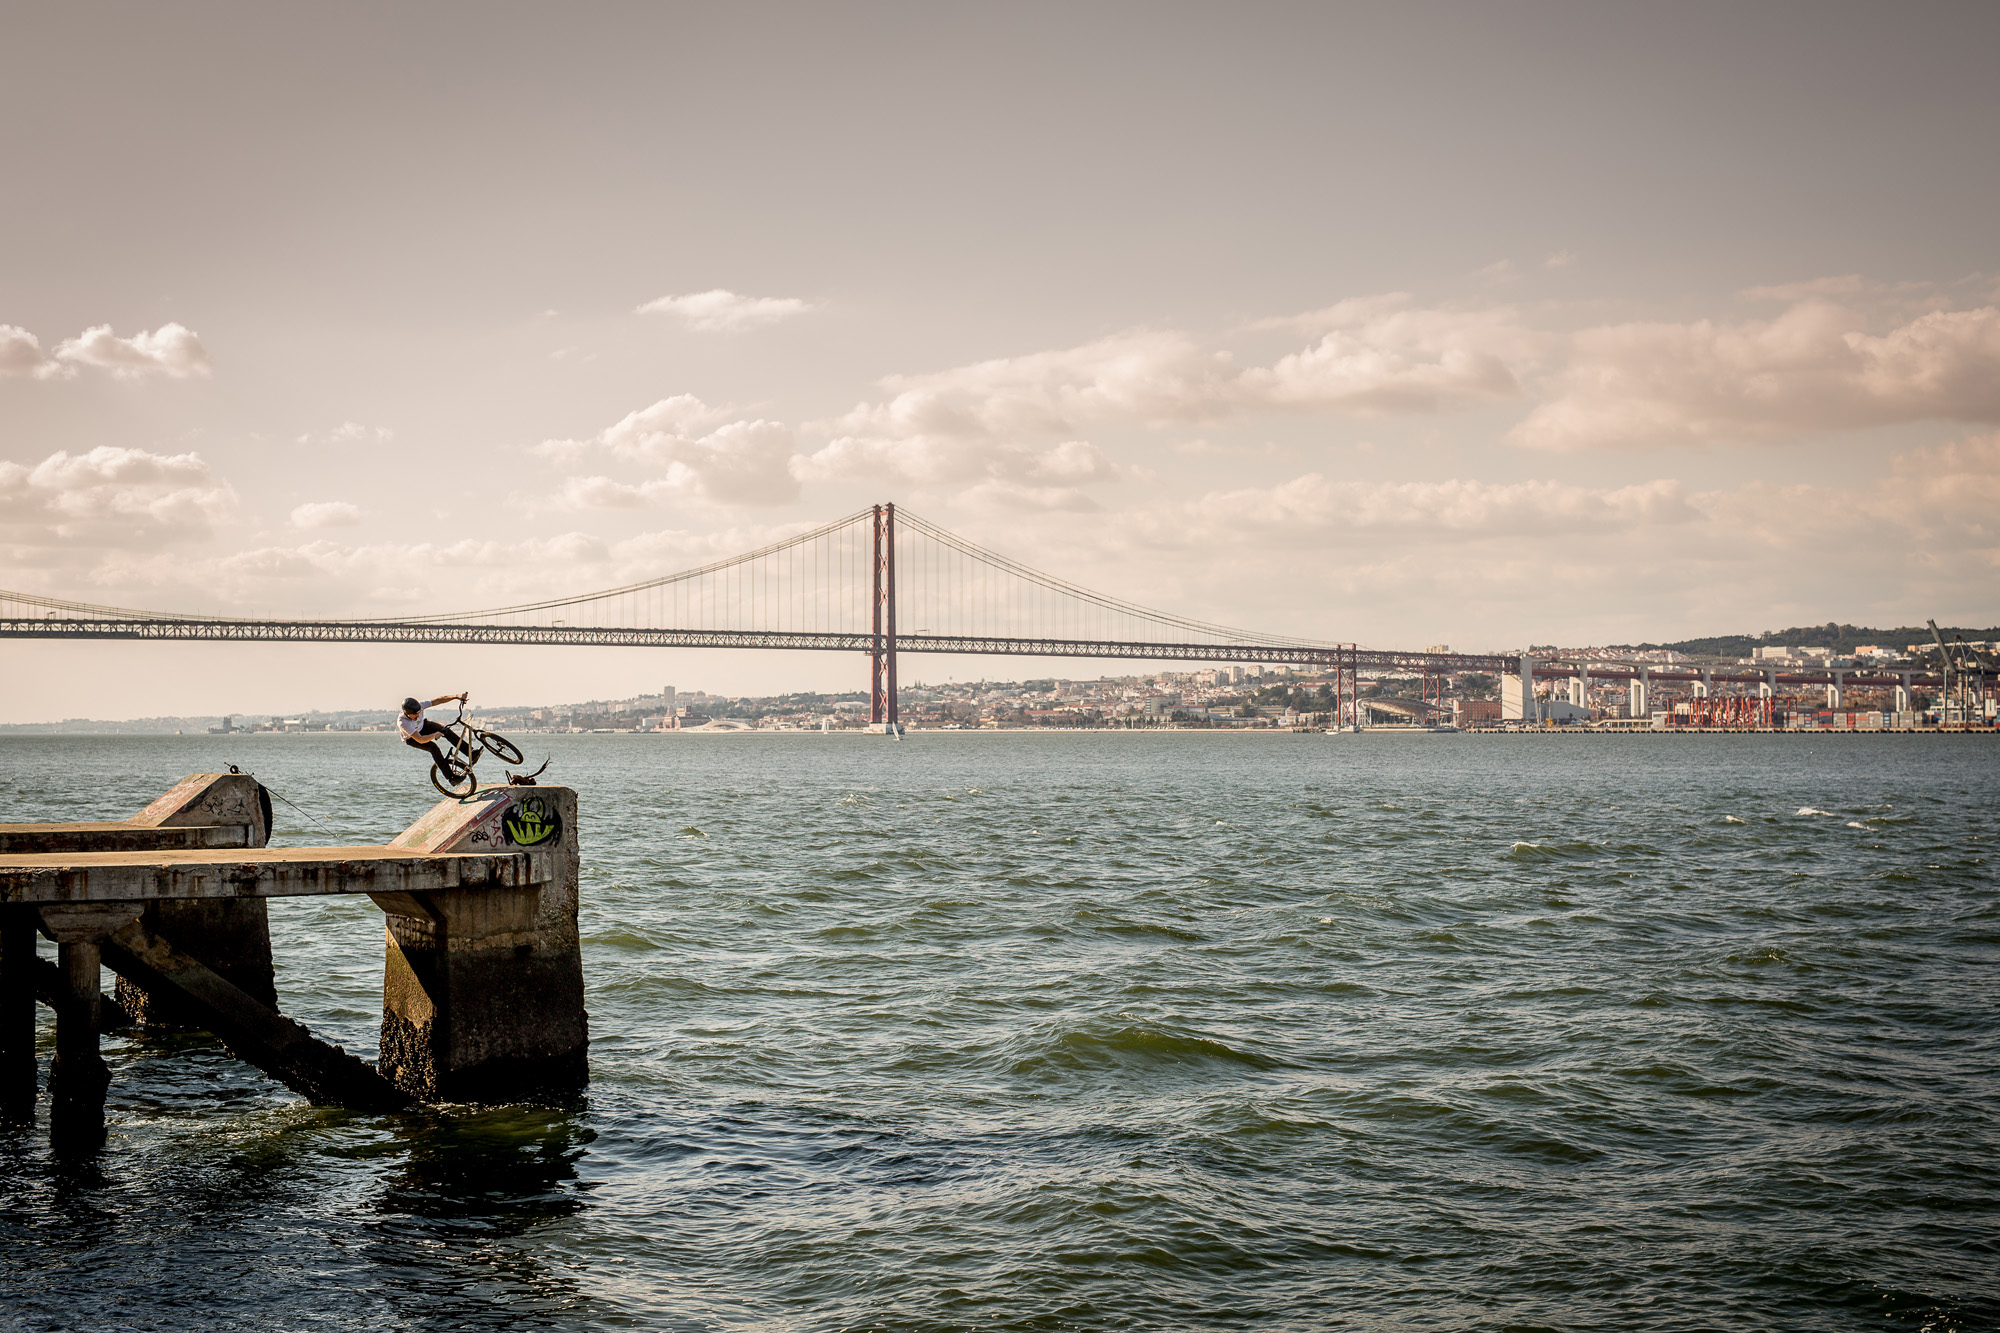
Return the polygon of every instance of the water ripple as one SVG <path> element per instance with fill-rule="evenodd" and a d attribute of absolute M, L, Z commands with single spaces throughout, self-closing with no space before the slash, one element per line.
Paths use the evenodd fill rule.
<path fill-rule="evenodd" d="M 34 1133 L 0 1139 L 0 1322 L 25 1328 L 910 1330 L 1203 1328 L 2000 1328 L 1999 896 L 1992 866 L 2000 745 L 1944 739 L 1398 737 L 915 735 L 903 740 L 807 736 L 535 737 L 583 793 L 584 923 L 595 1083 L 579 1104 L 360 1115 L 307 1108 L 202 1038 L 110 1039 L 112 1146 L 92 1167 L 58 1167 Z M 417 769 L 380 737 L 0 740 L 17 819 L 121 817 L 184 773 L 242 761 L 349 840 L 385 841 L 427 806 Z M 338 1042 L 371 1053 L 379 1009 L 381 919 L 365 902 L 299 900 L 272 905 L 284 1006 Z M 282 805 L 279 842 L 326 840 Z"/>

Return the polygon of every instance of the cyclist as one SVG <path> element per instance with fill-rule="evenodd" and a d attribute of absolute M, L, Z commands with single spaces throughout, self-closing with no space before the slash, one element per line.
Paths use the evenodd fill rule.
<path fill-rule="evenodd" d="M 397 728 L 407 745 L 429 752 L 439 767 L 448 775 L 457 774 L 458 768 L 431 737 L 442 736 L 450 738 L 448 743 L 456 747 L 459 737 L 450 728 L 425 718 L 423 714 L 425 708 L 453 702 L 465 703 L 468 699 L 467 692 L 433 698 L 426 704 L 413 697 L 404 699 L 401 713 L 397 720 Z"/>

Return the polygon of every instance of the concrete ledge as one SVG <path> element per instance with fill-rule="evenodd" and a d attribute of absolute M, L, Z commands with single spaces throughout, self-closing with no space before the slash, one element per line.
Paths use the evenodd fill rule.
<path fill-rule="evenodd" d="M 254 829 L 246 825 L 172 826 L 163 827 L 141 826 L 125 821 L 107 822 L 0 824 L 0 855 L 225 848 L 250 848 Z"/>
<path fill-rule="evenodd" d="M 474 885 L 524 887 L 548 882 L 557 873 L 552 855 L 543 851 L 414 853 L 406 848 L 372 847 L 253 848 L 221 854 L 211 850 L 0 855 L 0 904 L 56 904 L 123 901 L 231 899 L 366 893 L 430 892 Z"/>

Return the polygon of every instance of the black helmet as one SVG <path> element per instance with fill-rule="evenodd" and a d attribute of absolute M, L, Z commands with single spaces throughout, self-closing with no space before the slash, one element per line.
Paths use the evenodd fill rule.
<path fill-rule="evenodd" d="M 422 706 L 416 698 L 411 697 L 404 700 L 402 706 L 403 711 L 412 713 L 421 711 Z"/>

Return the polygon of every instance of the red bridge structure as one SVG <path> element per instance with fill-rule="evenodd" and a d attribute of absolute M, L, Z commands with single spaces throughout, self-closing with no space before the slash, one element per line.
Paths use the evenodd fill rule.
<path fill-rule="evenodd" d="M 1332 677 L 1336 716 L 1344 725 L 1357 721 L 1360 673 L 1422 675 L 1425 699 L 1440 694 L 1443 678 L 1472 672 L 1580 681 L 1696 682 L 1704 696 L 1718 684 L 1828 686 L 1832 696 L 1854 686 L 1934 686 L 1938 676 L 1915 671 L 1868 672 L 1846 667 L 1764 670 L 1733 664 L 1657 663 L 1383 649 L 1232 628 L 1108 597 L 1026 566 L 890 504 L 878 504 L 760 549 L 657 579 L 579 595 L 482 610 L 384 618 L 292 619 L 167 613 L 87 604 L 0 590 L 0 637 L 27 638 L 556 645 L 814 650 L 864 654 L 870 661 L 871 721 L 888 729 L 897 725 L 897 658 L 913 652 L 1304 666 Z"/>

